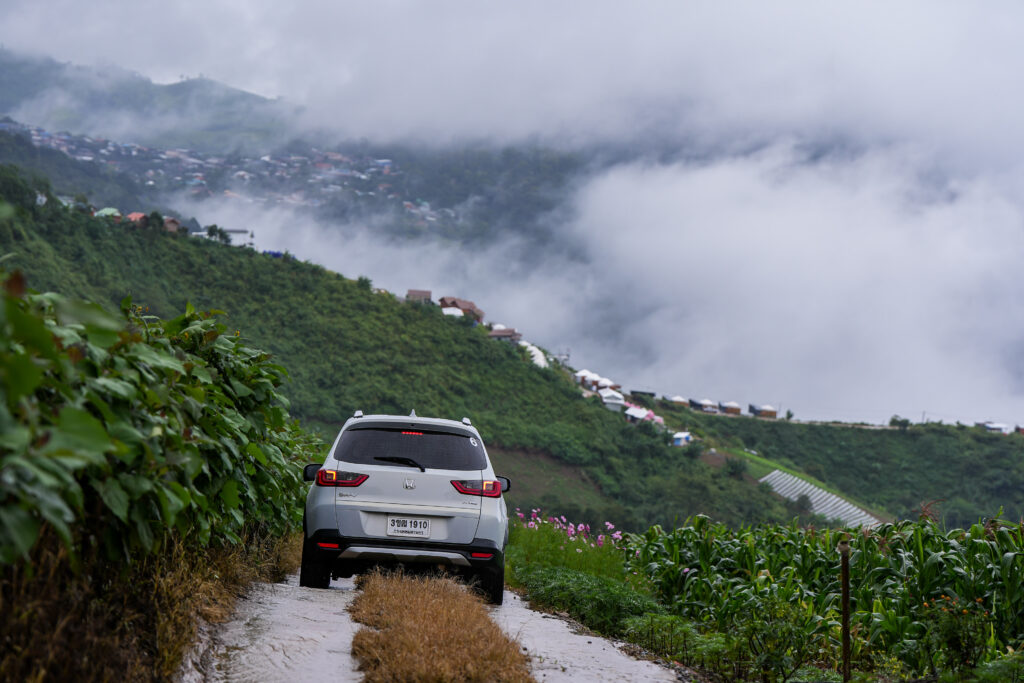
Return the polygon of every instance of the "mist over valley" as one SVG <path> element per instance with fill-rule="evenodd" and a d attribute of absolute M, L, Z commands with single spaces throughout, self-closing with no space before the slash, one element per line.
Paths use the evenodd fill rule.
<path fill-rule="evenodd" d="M 127 3 L 106 3 L 124 22 L 160 24 L 179 49 L 147 51 L 130 32 L 116 42 L 95 39 L 110 24 L 69 2 L 45 14 L 31 3 L 12 2 L 3 11 L 3 113 L 20 122 L 165 151 L 180 148 L 233 165 L 230 177 L 204 167 L 203 188 L 153 184 L 158 201 L 206 224 L 251 231 L 256 249 L 285 251 L 397 293 L 413 288 L 475 300 L 493 321 L 513 326 L 550 351 L 570 350 L 573 367 L 588 367 L 638 390 L 781 406 L 802 419 L 887 422 L 894 413 L 917 420 L 1021 422 L 1024 406 L 1021 342 L 1021 137 L 997 85 L 1011 80 L 1020 48 L 991 18 L 951 4 L 937 8 L 926 26 L 914 22 L 916 4 L 873 22 L 881 4 L 857 13 L 802 4 L 781 12 L 746 6 L 742 22 L 716 12 L 645 3 L 629 14 L 602 2 L 585 13 L 528 2 L 514 12 L 447 3 L 434 10 L 383 2 L 371 9 L 213 5 L 201 19 L 180 8 L 139 9 Z M 309 170 L 264 180 L 243 161 L 309 159 Z M 316 179 L 315 154 L 343 155 L 329 165 L 359 174 Z M 53 40 L 42 57 L 36 40 L 45 22 Z"/>

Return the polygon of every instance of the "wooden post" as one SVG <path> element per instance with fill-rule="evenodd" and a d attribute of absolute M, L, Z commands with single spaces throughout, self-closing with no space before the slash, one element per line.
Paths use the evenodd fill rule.
<path fill-rule="evenodd" d="M 837 548 L 841 557 L 841 588 L 842 592 L 841 599 L 842 659 L 842 679 L 845 683 L 851 680 L 851 663 L 850 620 L 850 583 L 849 564 L 850 548 L 848 540 L 844 539 L 840 541 Z"/>

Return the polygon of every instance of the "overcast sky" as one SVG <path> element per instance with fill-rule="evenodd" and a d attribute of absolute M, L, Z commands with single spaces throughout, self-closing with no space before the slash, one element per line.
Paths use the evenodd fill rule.
<path fill-rule="evenodd" d="M 1019 264 L 1024 253 L 1024 128 L 1021 124 L 1024 5 L 1009 2 L 801 3 L 441 2 L 154 2 L 143 0 L 104 2 L 6 0 L 0 7 L 0 39 L 6 47 L 82 64 L 119 64 L 163 83 L 198 74 L 305 106 L 309 122 L 348 136 L 443 143 L 461 138 L 506 143 L 530 139 L 565 146 L 658 139 L 700 150 L 699 162 L 629 162 L 584 178 L 566 202 L 572 208 L 558 233 L 579 243 L 583 262 L 509 263 L 508 244 L 473 254 L 441 247 L 383 244 L 368 231 L 292 223 L 275 214 L 244 216 L 227 206 L 216 211 L 217 223 L 258 225 L 257 240 L 399 291 L 422 286 L 475 299 L 492 319 L 519 327 L 532 340 L 553 349 L 571 347 L 575 366 L 587 366 L 628 386 L 714 399 L 780 403 L 800 417 L 887 421 L 891 414 L 966 422 L 985 419 L 1024 424 L 1024 282 Z"/>

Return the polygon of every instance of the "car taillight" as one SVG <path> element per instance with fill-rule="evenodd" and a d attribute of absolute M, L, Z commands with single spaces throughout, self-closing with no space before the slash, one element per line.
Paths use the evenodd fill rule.
<path fill-rule="evenodd" d="M 322 469 L 317 471 L 316 482 L 317 486 L 342 487 L 356 487 L 360 485 L 368 479 L 368 475 L 359 473 Z"/>
<path fill-rule="evenodd" d="M 501 482 L 494 480 L 451 480 L 452 484 L 458 492 L 467 495 L 487 497 L 492 497 L 496 498 L 501 496 Z"/>

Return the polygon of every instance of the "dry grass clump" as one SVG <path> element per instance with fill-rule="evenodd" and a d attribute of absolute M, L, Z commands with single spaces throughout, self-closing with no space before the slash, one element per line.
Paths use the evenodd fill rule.
<path fill-rule="evenodd" d="M 354 636 L 352 650 L 368 683 L 383 681 L 404 681 L 422 683 L 495 681 L 512 682 L 534 681 L 529 672 L 529 659 L 515 642 L 508 638 L 490 618 L 480 598 L 452 579 L 373 573 L 360 580 L 362 591 L 350 608 L 353 619 L 368 626 Z"/>
<path fill-rule="evenodd" d="M 0 681 L 32 681 L 55 680 L 96 681 L 122 680 L 129 681 L 165 680 L 172 677 L 195 637 L 197 618 L 218 622 L 229 616 L 235 600 L 255 580 L 277 581 L 293 570 L 298 562 L 299 534 L 281 539 L 253 532 L 238 547 L 196 549 L 169 538 L 160 552 L 132 563 L 108 561 L 97 548 L 88 548 L 73 559 L 52 532 L 44 536 L 33 551 L 30 562 L 0 567 Z"/>

